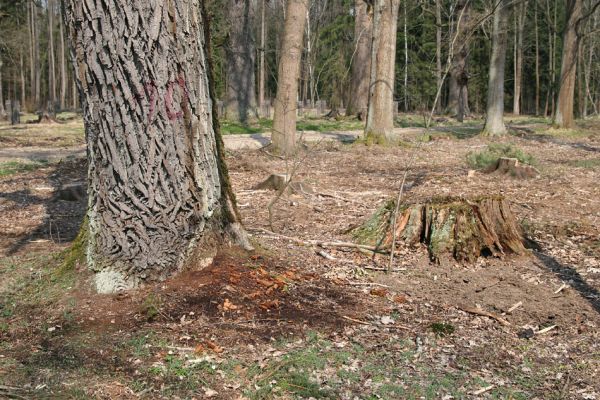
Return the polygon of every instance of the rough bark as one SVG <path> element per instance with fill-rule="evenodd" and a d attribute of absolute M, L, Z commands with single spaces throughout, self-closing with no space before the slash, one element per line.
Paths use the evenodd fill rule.
<path fill-rule="evenodd" d="M 352 61 L 352 87 L 347 109 L 347 115 L 356 115 L 362 120 L 366 118 L 368 104 L 371 61 L 371 49 L 373 22 L 372 7 L 364 0 L 355 0 L 354 53 Z"/>
<path fill-rule="evenodd" d="M 371 66 L 371 74 L 369 88 L 369 100 L 367 120 L 364 136 L 378 142 L 385 142 L 391 140 L 393 133 L 393 121 L 394 117 L 393 100 L 395 77 L 396 31 L 400 0 L 374 0 L 374 13 Z"/>
<path fill-rule="evenodd" d="M 515 36 L 514 67 L 514 85 L 513 108 L 513 114 L 520 115 L 521 111 L 522 71 L 523 73 L 523 53 L 524 31 L 526 18 L 526 14 L 528 1 L 525 0 L 518 4 L 515 9 L 515 21 L 516 25 Z"/>
<path fill-rule="evenodd" d="M 567 0 L 566 24 L 563 36 L 563 42 L 562 59 L 560 77 L 556 112 L 554 118 L 554 126 L 562 128 L 570 128 L 574 127 L 574 100 L 578 50 L 580 39 L 577 30 L 579 21 L 582 15 L 583 9 L 583 0 Z"/>
<path fill-rule="evenodd" d="M 143 281 L 163 278 L 194 259 L 194 252 L 207 250 L 198 244 L 227 230 L 244 244 L 248 245 L 239 223 L 223 157 L 223 145 L 218 131 L 209 58 L 208 32 L 200 0 L 132 0 L 125 2 L 117 0 L 65 0 L 65 17 L 79 90 L 83 105 L 88 149 L 88 202 L 87 223 L 82 229 L 87 231 L 87 259 L 89 267 L 94 271 L 96 288 L 101 292 L 111 292 L 134 287 Z"/>
<path fill-rule="evenodd" d="M 256 5 L 254 0 L 229 0 L 229 18 L 230 24 L 228 42 L 226 47 L 227 69 L 227 93 L 225 101 L 225 112 L 228 119 L 247 123 L 249 118 L 257 118 L 255 87 L 255 61 L 256 56 L 254 36 L 254 20 Z"/>
<path fill-rule="evenodd" d="M 503 118 L 504 110 L 504 86 L 505 64 L 507 44 L 507 25 L 509 13 L 509 0 L 498 0 L 497 6 L 494 14 L 492 38 L 492 51 L 489 72 L 486 121 L 484 127 L 483 134 L 491 136 L 502 135 L 507 133 Z"/>
<path fill-rule="evenodd" d="M 308 7 L 308 0 L 288 0 L 286 7 L 283 37 L 281 45 L 278 75 L 277 95 L 275 100 L 272 139 L 272 145 L 275 152 L 289 155 L 294 153 L 296 149 L 296 129 L 298 84 L 305 26 Z"/>

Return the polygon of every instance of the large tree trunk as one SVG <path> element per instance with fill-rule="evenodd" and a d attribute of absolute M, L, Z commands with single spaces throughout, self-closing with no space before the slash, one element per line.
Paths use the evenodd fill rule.
<path fill-rule="evenodd" d="M 436 80 L 437 88 L 440 88 L 443 83 L 442 78 L 443 73 L 442 68 L 442 56 L 441 52 L 442 48 L 442 29 L 441 4 L 441 0 L 435 0 L 435 6 L 436 28 Z M 442 102 L 438 100 L 436 104 L 436 112 L 439 114 L 442 110 Z"/>
<path fill-rule="evenodd" d="M 95 275 L 97 291 L 112 292 L 133 287 L 144 281 L 163 278 L 201 255 L 199 242 L 228 229 L 241 241 L 245 238 L 239 223 L 223 157 L 223 145 L 218 131 L 207 41 L 208 32 L 200 0 L 130 0 L 126 2 L 118 0 L 65 0 L 65 12 L 79 89 L 83 104 L 88 148 L 88 189 L 89 197 L 87 217 L 87 260 Z"/>
<path fill-rule="evenodd" d="M 492 52 L 489 71 L 489 77 L 487 103 L 487 114 L 483 134 L 491 136 L 502 135 L 506 133 L 506 128 L 503 121 L 504 107 L 504 84 L 505 64 L 507 44 L 507 25 L 509 14 L 509 0 L 498 0 L 494 14 L 492 38 Z"/>
<path fill-rule="evenodd" d="M 303 37 L 308 7 L 308 0 L 287 0 L 283 37 L 281 47 L 278 74 L 277 94 L 274 107 L 274 116 L 272 138 L 272 144 L 275 152 L 289 155 L 294 153 L 296 148 L 296 131 L 298 84 L 303 43 Z"/>
<path fill-rule="evenodd" d="M 351 83 L 352 87 L 347 109 L 347 115 L 357 115 L 362 121 L 366 117 L 368 104 L 371 60 L 371 49 L 373 24 L 372 13 L 372 7 L 364 0 L 355 0 L 354 54 L 352 61 L 352 79 Z"/>
<path fill-rule="evenodd" d="M 229 9 L 229 39 L 226 47 L 227 67 L 227 94 L 225 104 L 225 112 L 228 119 L 239 121 L 245 124 L 250 116 L 256 118 L 255 71 L 255 53 L 254 30 L 255 0 L 230 0 Z"/>
<path fill-rule="evenodd" d="M 394 125 L 393 99 L 395 76 L 396 36 L 398 15 L 400 0 L 374 0 L 374 20 L 372 46 L 370 89 L 367 121 L 365 129 L 365 137 L 376 142 L 385 142 L 392 138 Z"/>
<path fill-rule="evenodd" d="M 515 12 L 515 21 L 516 25 L 515 38 L 514 65 L 514 85 L 513 108 L 513 114 L 520 115 L 521 111 L 522 71 L 523 73 L 523 42 L 527 8 L 527 2 L 526 0 L 517 5 Z"/>
<path fill-rule="evenodd" d="M 577 57 L 580 39 L 577 30 L 579 21 L 582 15 L 583 7 L 583 0 L 567 0 L 566 21 L 563 37 L 563 44 L 561 69 L 556 112 L 554 118 L 554 125 L 561 128 L 570 128 L 574 127 L 574 100 L 576 73 Z"/>

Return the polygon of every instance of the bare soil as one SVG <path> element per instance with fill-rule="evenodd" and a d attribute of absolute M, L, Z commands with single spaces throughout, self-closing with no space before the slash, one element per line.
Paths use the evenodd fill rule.
<path fill-rule="evenodd" d="M 111 297 L 93 294 L 88 285 L 89 272 L 78 263 L 73 271 L 60 271 L 60 265 L 84 215 L 85 202 L 55 201 L 54 192 L 63 184 L 85 179 L 85 162 L 71 161 L 0 179 L 0 394 L 37 398 L 157 399 L 162 398 L 235 398 L 449 399 L 453 398 L 600 399 L 600 186 L 600 133 L 597 125 L 590 125 L 579 133 L 522 131 L 499 141 L 509 142 L 535 157 L 540 176 L 525 180 L 471 172 L 465 161 L 468 152 L 482 150 L 490 143 L 465 131 L 435 135 L 426 143 L 415 133 L 404 134 L 401 146 L 383 147 L 331 142 L 308 145 L 297 159 L 289 163 L 257 150 L 230 151 L 227 159 L 241 212 L 258 250 L 251 254 L 225 248 L 208 267 L 199 264 L 165 282 Z M 390 274 L 376 270 L 388 268 L 388 256 L 366 254 L 355 249 L 302 245 L 292 239 L 353 242 L 350 230 L 364 222 L 378 207 L 396 195 L 402 177 L 414 154 L 416 159 L 409 169 L 404 201 L 414 202 L 436 196 L 472 196 L 501 194 L 507 198 L 525 233 L 528 255 L 498 258 L 481 257 L 471 265 L 446 259 L 433 264 L 425 248 L 400 245 Z M 302 163 L 293 179 L 311 187 L 311 192 L 285 194 L 276 204 L 270 227 L 267 207 L 275 192 L 252 189 L 272 173 L 287 173 L 294 162 Z M 473 308 L 508 322 L 472 313 Z"/>

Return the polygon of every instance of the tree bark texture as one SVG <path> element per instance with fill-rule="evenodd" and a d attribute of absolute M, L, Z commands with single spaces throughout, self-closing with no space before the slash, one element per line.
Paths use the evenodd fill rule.
<path fill-rule="evenodd" d="M 87 262 L 94 272 L 97 291 L 112 292 L 133 287 L 143 281 L 163 278 L 184 265 L 190 258 L 199 240 L 228 229 L 243 236 L 223 159 L 223 147 L 216 118 L 207 41 L 208 31 L 199 0 L 132 0 L 125 2 L 117 0 L 65 0 L 65 18 L 79 90 L 83 105 L 89 163 L 87 229 Z"/>
<path fill-rule="evenodd" d="M 355 115 L 364 120 L 366 116 L 368 104 L 371 61 L 371 52 L 373 21 L 372 7 L 364 0 L 355 0 L 354 55 L 352 61 L 352 87 L 347 109 L 347 115 Z"/>
<path fill-rule="evenodd" d="M 365 131 L 365 136 L 379 142 L 388 141 L 393 136 L 394 120 L 393 100 L 395 77 L 396 33 L 400 0 L 374 0 L 374 19 L 372 45 L 371 70 L 371 75 L 369 87 L 369 100 L 367 121 Z"/>
<path fill-rule="evenodd" d="M 554 125 L 561 128 L 570 128 L 574 127 L 574 102 L 577 61 L 577 57 L 580 39 L 577 30 L 579 21 L 582 16 L 583 8 L 583 0 L 567 0 L 566 23 L 563 36 L 563 44 L 561 70 L 560 77 L 556 112 L 554 119 Z"/>
<path fill-rule="evenodd" d="M 283 37 L 281 45 L 277 79 L 277 93 L 274 106 L 274 116 L 272 136 L 272 144 L 275 152 L 288 155 L 293 154 L 296 148 L 296 135 L 297 103 L 300 68 L 303 46 L 303 39 L 309 0 L 288 0 L 286 5 Z"/>
<path fill-rule="evenodd" d="M 255 87 L 255 72 L 256 56 L 254 36 L 254 19 L 256 8 L 255 0 L 229 0 L 229 18 L 230 25 L 228 41 L 226 48 L 227 66 L 227 94 L 225 104 L 225 112 L 228 119 L 247 123 L 249 117 L 257 118 Z"/>
<path fill-rule="evenodd" d="M 502 135 L 506 133 L 506 129 L 503 118 L 504 110 L 504 88 L 505 66 L 507 43 L 507 29 L 509 13 L 509 0 L 498 0 L 494 14 L 492 38 L 492 52 L 489 73 L 486 120 L 483 133 L 490 136 Z"/>

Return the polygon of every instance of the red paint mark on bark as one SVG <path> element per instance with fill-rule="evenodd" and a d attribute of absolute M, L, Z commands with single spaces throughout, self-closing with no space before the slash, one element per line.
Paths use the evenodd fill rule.
<path fill-rule="evenodd" d="M 176 85 L 180 87 L 183 92 L 183 102 L 187 101 L 188 97 L 188 92 L 185 83 L 185 81 L 181 75 L 177 80 L 169 82 L 165 99 L 165 105 L 167 113 L 167 117 L 172 121 L 183 117 L 183 111 L 175 112 L 173 109 L 173 92 Z"/>

